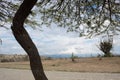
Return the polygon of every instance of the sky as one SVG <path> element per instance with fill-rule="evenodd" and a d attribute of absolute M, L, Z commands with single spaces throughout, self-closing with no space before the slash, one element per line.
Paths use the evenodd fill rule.
<path fill-rule="evenodd" d="M 43 26 L 42 29 L 44 31 L 41 31 L 37 29 L 33 29 L 30 27 L 26 27 L 26 29 L 30 35 L 33 41 L 38 49 L 40 55 L 54 55 L 70 54 L 74 53 L 75 55 L 84 56 L 92 56 L 96 55 L 103 54 L 98 48 L 97 45 L 98 47 L 101 37 L 102 36 L 98 36 L 90 39 L 83 37 L 79 37 L 79 34 L 74 32 L 69 32 L 69 34 L 65 28 L 56 27 L 58 26 L 55 25 L 50 26 L 52 27 L 47 27 Z M 9 29 L 1 28 L 0 26 L 0 39 L 2 40 L 2 44 L 0 44 L 0 54 L 26 54 L 26 53 L 17 42 L 14 37 L 11 30 Z M 114 36 L 113 44 L 114 48 L 113 47 L 112 52 L 115 54 L 119 54 L 120 56 L 120 36 L 118 35 L 119 36 Z M 8 25 L 9 27 L 11 26 L 9 25 Z"/>
<path fill-rule="evenodd" d="M 74 32 L 66 32 L 66 30 L 65 28 L 57 27 L 54 25 L 51 27 L 42 27 L 43 32 L 38 29 L 33 29 L 30 27 L 26 27 L 26 29 L 30 35 L 33 41 L 37 47 L 40 55 L 55 55 L 70 54 L 74 53 L 75 55 L 84 56 L 95 56 L 99 54 L 104 54 L 98 49 L 97 45 L 99 45 L 100 37 L 95 37 L 91 39 L 83 37 L 79 37 L 79 34 Z M 26 53 L 17 42 L 14 37 L 10 29 L 8 30 L 4 28 L 0 28 L 0 38 L 2 41 L 2 45 L 0 45 L 0 54 L 26 54 Z M 114 39 L 114 47 L 112 51 L 115 54 L 120 54 L 120 43 L 119 45 L 120 40 L 120 36 L 115 36 Z"/>

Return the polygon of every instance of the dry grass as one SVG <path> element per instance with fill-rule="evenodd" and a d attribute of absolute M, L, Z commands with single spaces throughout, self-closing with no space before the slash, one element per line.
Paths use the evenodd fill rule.
<path fill-rule="evenodd" d="M 4 68 L 17 69 L 30 69 L 29 62 L 6 62 L 4 63 L 0 63 L 0 68 Z"/>
<path fill-rule="evenodd" d="M 120 73 L 120 57 L 111 57 L 109 58 L 104 58 L 101 60 L 100 60 L 97 58 L 80 58 L 75 60 L 77 61 L 73 63 L 71 60 L 72 59 L 60 59 L 44 60 L 42 62 L 45 70 L 53 71 L 51 70 L 58 71 L 68 71 L 83 72 L 107 72 L 112 73 L 110 72 L 115 73 Z M 23 69 L 30 69 L 29 64 L 29 62 L 11 62 L 7 63 L 0 63 L 0 68 L 8 68 Z"/>

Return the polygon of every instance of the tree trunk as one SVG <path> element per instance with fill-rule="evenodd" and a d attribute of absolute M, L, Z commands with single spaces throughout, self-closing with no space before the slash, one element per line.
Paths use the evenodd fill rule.
<path fill-rule="evenodd" d="M 23 2 L 16 13 L 13 19 L 13 22 L 11 28 L 15 37 L 18 42 L 27 53 L 29 57 L 30 61 L 30 65 L 33 75 L 35 79 L 36 80 L 48 80 L 46 76 L 45 75 L 41 61 L 38 51 L 36 47 L 31 39 L 29 35 L 25 29 L 23 25 L 24 25 L 24 22 L 28 15 L 30 14 L 31 10 L 37 1 L 38 0 L 24 0 Z"/>

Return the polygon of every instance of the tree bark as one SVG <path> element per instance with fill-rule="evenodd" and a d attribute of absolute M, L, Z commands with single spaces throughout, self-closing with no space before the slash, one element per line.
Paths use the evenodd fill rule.
<path fill-rule="evenodd" d="M 27 32 L 24 27 L 24 22 L 26 18 L 27 18 L 31 11 L 31 10 L 34 6 L 37 1 L 38 0 L 24 0 L 23 2 L 17 11 L 13 19 L 12 25 L 11 28 L 15 37 L 18 42 L 27 53 L 29 57 L 30 61 L 30 65 L 33 75 L 35 79 L 36 80 L 48 80 L 44 72 L 40 56 L 39 55 L 38 51 L 32 40 Z"/>

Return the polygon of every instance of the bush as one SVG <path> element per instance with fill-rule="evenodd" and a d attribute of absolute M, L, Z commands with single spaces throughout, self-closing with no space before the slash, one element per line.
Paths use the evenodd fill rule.
<path fill-rule="evenodd" d="M 77 56 L 75 56 L 73 52 L 71 56 L 72 62 L 75 62 L 75 59 L 79 57 Z"/>
<path fill-rule="evenodd" d="M 15 62 L 15 60 L 13 59 L 2 59 L 1 62 Z"/>
<path fill-rule="evenodd" d="M 46 57 L 45 60 L 53 60 L 53 58 L 51 57 Z"/>
<path fill-rule="evenodd" d="M 113 46 L 113 38 L 108 37 L 108 39 L 105 39 L 101 40 L 100 44 L 99 42 L 99 49 L 104 53 L 104 57 L 112 57 L 112 53 L 110 51 L 112 50 Z"/>

